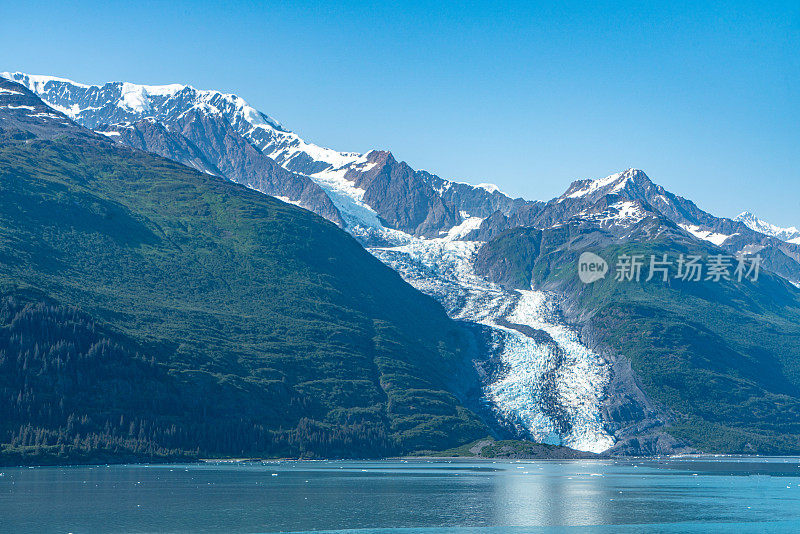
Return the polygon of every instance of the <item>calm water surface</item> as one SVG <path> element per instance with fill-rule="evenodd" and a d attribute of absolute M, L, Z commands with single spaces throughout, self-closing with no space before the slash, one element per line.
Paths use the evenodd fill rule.
<path fill-rule="evenodd" d="M 611 461 L 428 462 L 424 461 L 227 463 L 196 465 L 146 465 L 49 468 L 0 468 L 0 532 L 44 533 L 191 532 L 306 532 L 310 531 L 428 533 L 615 532 L 800 532 L 800 459 L 729 458 L 625 462 Z"/>

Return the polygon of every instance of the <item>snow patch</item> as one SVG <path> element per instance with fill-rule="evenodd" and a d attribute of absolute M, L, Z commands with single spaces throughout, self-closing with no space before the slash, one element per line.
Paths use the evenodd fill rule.
<path fill-rule="evenodd" d="M 632 201 L 620 201 L 610 205 L 605 209 L 599 212 L 584 211 L 576 215 L 575 218 L 591 222 L 602 228 L 606 228 L 619 225 L 628 226 L 638 223 L 650 215 L 636 202 Z M 560 226 L 564 223 L 557 223 L 554 227 Z"/>
<path fill-rule="evenodd" d="M 82 111 L 78 104 L 73 104 L 69 107 L 58 105 L 51 102 L 46 102 L 48 106 L 68 116 L 73 119 L 77 117 L 80 112 Z"/>
<path fill-rule="evenodd" d="M 633 220 L 638 222 L 647 215 L 642 211 L 637 203 L 632 201 L 621 201 L 611 205 L 611 207 L 617 210 L 616 218 L 623 220 Z"/>
<path fill-rule="evenodd" d="M 621 180 L 619 179 L 626 173 L 617 173 L 606 177 L 591 181 L 582 188 L 563 197 L 560 200 L 567 198 L 577 198 L 589 195 L 601 189 L 618 182 L 614 188 L 607 193 L 609 194 L 617 192 L 625 186 L 627 179 Z"/>
<path fill-rule="evenodd" d="M 89 85 L 81 84 L 65 78 L 61 78 L 53 76 L 41 75 L 30 75 L 19 72 L 1 72 L 0 77 L 2 77 L 14 81 L 21 79 L 25 79 L 29 82 L 23 84 L 26 85 L 33 91 L 38 93 L 44 91 L 45 85 L 49 82 L 58 82 L 73 85 L 82 88 L 89 88 Z"/>
<path fill-rule="evenodd" d="M 702 229 L 696 225 L 679 224 L 679 226 L 691 234 L 698 238 L 712 243 L 720 247 L 726 240 L 733 236 Z"/>
<path fill-rule="evenodd" d="M 503 194 L 504 194 L 496 184 L 488 183 L 481 183 L 474 186 L 474 187 L 482 189 L 490 193 L 494 193 L 497 192 Z"/>
<path fill-rule="evenodd" d="M 275 197 L 283 202 L 297 206 L 301 206 L 300 202 L 298 201 L 294 201 L 285 196 L 275 195 Z M 253 187 L 249 185 L 248 185 L 248 187 Z"/>
<path fill-rule="evenodd" d="M 484 219 L 480 217 L 468 217 L 459 224 L 451 228 L 446 234 L 447 239 L 452 240 L 462 238 L 474 230 L 479 229 Z"/>
<path fill-rule="evenodd" d="M 147 92 L 144 87 L 125 82 L 122 84 L 121 97 L 117 105 L 122 108 L 137 113 L 144 113 L 150 110 L 150 105 Z"/>

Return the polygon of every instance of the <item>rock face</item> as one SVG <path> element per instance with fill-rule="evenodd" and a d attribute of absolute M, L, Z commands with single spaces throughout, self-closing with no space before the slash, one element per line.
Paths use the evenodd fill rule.
<path fill-rule="evenodd" d="M 100 138 L 96 134 L 79 127 L 66 116 L 46 105 L 34 94 L 24 87 L 0 77 L 0 120 L 7 135 L 15 135 L 11 132 L 23 132 L 44 139 L 50 139 L 63 135 Z"/>
<path fill-rule="evenodd" d="M 470 185 L 465 183 L 444 181 L 439 178 L 443 183 L 438 188 L 444 201 L 449 202 L 460 212 L 467 216 L 485 218 L 495 213 L 508 214 L 516 211 L 529 204 L 538 204 L 538 202 L 532 202 L 517 198 L 512 198 L 496 189 Z"/>
<path fill-rule="evenodd" d="M 215 115 L 207 115 L 195 110 L 189 110 L 177 119 L 164 125 L 152 119 L 143 119 L 130 124 L 120 124 L 101 126 L 99 131 L 112 138 L 133 147 L 160 155 L 210 174 L 217 175 L 268 194 L 299 205 L 322 216 L 341 227 L 344 223 L 338 211 L 323 190 L 306 176 L 288 171 L 260 152 L 231 128 L 225 120 Z"/>
<path fill-rule="evenodd" d="M 151 119 L 144 119 L 128 124 L 120 124 L 100 126 L 96 131 L 110 139 L 121 142 L 132 147 L 159 155 L 212 175 L 223 176 L 222 172 L 217 167 L 203 152 L 200 148 L 180 134 L 171 132 L 166 126 Z"/>
<path fill-rule="evenodd" d="M 352 181 L 354 186 L 364 191 L 363 201 L 375 210 L 387 226 L 418 236 L 437 237 L 457 224 L 460 218 L 454 206 L 445 202 L 430 184 L 431 175 L 422 171 L 415 171 L 404 162 L 397 162 L 390 152 L 372 151 L 367 156 L 368 169 L 364 171 L 352 169 L 345 174 L 345 179 Z"/>

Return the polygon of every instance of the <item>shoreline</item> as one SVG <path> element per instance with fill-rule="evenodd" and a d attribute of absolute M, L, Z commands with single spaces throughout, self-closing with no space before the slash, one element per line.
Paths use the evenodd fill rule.
<path fill-rule="evenodd" d="M 695 461 L 700 460 L 800 460 L 800 455 L 752 455 L 730 454 L 681 454 L 665 456 L 602 456 L 582 458 L 500 458 L 453 456 L 404 456 L 380 458 L 319 458 L 315 459 L 305 458 L 202 458 L 192 461 L 171 460 L 105 462 L 30 464 L 1 465 L 0 469 L 53 468 L 140 466 L 182 465 L 186 466 L 199 465 L 232 464 L 283 463 L 293 462 L 302 463 L 337 462 L 395 462 L 458 463 L 490 463 L 585 462 L 619 462 L 623 463 L 657 461 L 667 462 L 685 460 Z"/>

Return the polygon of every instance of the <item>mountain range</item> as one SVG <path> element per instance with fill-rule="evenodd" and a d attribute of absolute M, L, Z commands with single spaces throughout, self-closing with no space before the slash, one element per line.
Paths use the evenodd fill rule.
<path fill-rule="evenodd" d="M 76 138 L 135 159 L 141 167 L 165 168 L 164 159 L 145 160 L 144 152 L 166 158 L 208 180 L 234 182 L 263 200 L 262 192 L 310 211 L 331 222 L 324 232 L 350 239 L 403 277 L 409 302 L 428 294 L 443 311 L 439 319 L 394 326 L 412 339 L 421 324 L 440 324 L 433 332 L 453 330 L 455 342 L 426 337 L 423 346 L 440 346 L 439 360 L 422 357 L 428 368 L 406 368 L 407 381 L 426 378 L 425 390 L 448 396 L 451 410 L 439 429 L 409 429 L 419 440 L 408 439 L 393 418 L 391 397 L 380 418 L 370 421 L 385 444 L 369 451 L 440 449 L 486 433 L 502 438 L 517 437 L 589 451 L 619 454 L 653 454 L 694 451 L 787 453 L 800 450 L 800 248 L 796 229 L 779 229 L 746 213 L 734 219 L 716 217 L 654 183 L 643 171 L 632 169 L 600 179 L 574 181 L 560 197 L 544 202 L 509 197 L 490 184 L 472 186 L 412 168 L 381 149 L 362 154 L 333 151 L 307 142 L 237 96 L 180 85 L 149 86 L 115 82 L 96 87 L 51 77 L 4 72 L 0 108 L 4 130 L 27 132 L 42 143 Z M 685 282 L 672 264 L 663 282 L 620 283 L 609 276 L 589 286 L 577 280 L 579 255 L 591 251 L 613 266 L 626 256 L 759 255 L 764 270 L 759 280 Z M 384 283 L 356 276 L 330 279 L 333 290 L 341 284 L 361 293 L 384 290 Z M 97 310 L 95 301 L 60 292 L 59 305 Z M 331 410 L 341 409 L 339 398 L 316 389 L 299 404 L 327 399 Z M 341 421 L 318 410 L 311 419 L 331 432 Z M 350 378 L 337 371 L 323 377 L 337 390 Z M 102 195 L 110 199 L 126 195 L 123 179 Z M 16 150 L 31 150 L 9 132 L 7 143 Z M 329 247 L 330 258 L 340 262 L 346 248 Z M 118 326 L 121 320 L 104 308 L 105 323 Z M 183 205 L 170 224 L 180 228 L 183 210 L 196 208 Z M 388 302 L 362 313 L 374 319 Z M 262 312 L 231 310 L 232 315 L 258 316 Z M 274 342 L 291 344 L 291 334 Z M 433 408 L 430 400 L 411 403 Z M 257 351 L 259 340 L 247 342 Z M 192 195 L 178 194 L 187 203 Z"/>

